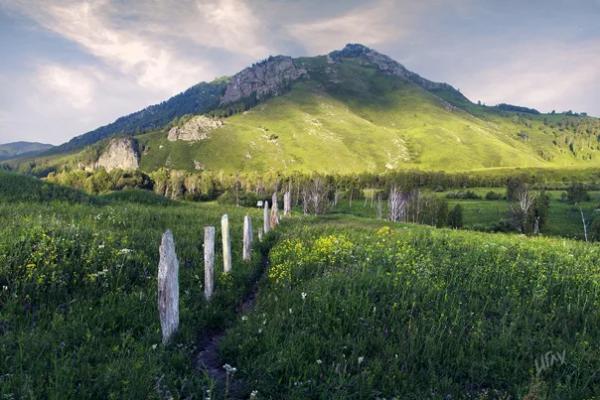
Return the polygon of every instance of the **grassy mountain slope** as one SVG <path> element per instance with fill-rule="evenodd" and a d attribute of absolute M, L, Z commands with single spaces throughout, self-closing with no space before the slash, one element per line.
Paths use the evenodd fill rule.
<path fill-rule="evenodd" d="M 151 171 L 163 167 L 188 170 L 200 169 L 232 171 L 292 170 L 349 173 L 366 171 L 375 172 L 399 169 L 447 170 L 451 171 L 508 168 L 592 168 L 600 166 L 600 120 L 572 114 L 541 114 L 534 110 L 507 105 L 491 107 L 474 104 L 450 85 L 429 81 L 409 71 L 389 58 L 362 46 L 350 45 L 343 50 L 324 56 L 293 59 L 293 68 L 308 72 L 293 81 L 281 74 L 269 82 L 269 67 L 282 59 L 270 59 L 244 70 L 232 80 L 222 80 L 208 98 L 198 102 L 205 107 L 194 111 L 187 106 L 177 109 L 178 100 L 170 100 L 161 106 L 178 111 L 157 119 L 145 128 L 138 127 L 136 137 L 142 150 L 140 163 L 142 170 Z M 66 147 L 70 152 L 36 158 L 31 165 L 39 171 L 90 166 L 108 143 L 105 138 L 81 149 Z M 209 138 L 195 142 L 169 141 L 167 137 L 170 127 L 183 125 L 197 112 L 220 118 L 224 125 L 207 133 Z M 218 100 L 219 93 L 232 90 L 231 81 L 240 87 L 246 85 L 246 97 L 236 104 L 225 104 Z M 278 85 L 260 97 L 256 86 Z"/>
<path fill-rule="evenodd" d="M 354 172 L 404 168 L 462 170 L 510 167 L 567 167 L 598 165 L 597 142 L 595 135 L 573 130 L 586 119 L 577 117 L 530 115 L 499 111 L 480 106 L 477 115 L 449 105 L 437 96 L 410 82 L 377 73 L 374 69 L 349 63 L 338 68 L 336 83 L 331 83 L 325 74 L 319 79 L 296 83 L 289 93 L 269 100 L 246 112 L 227 118 L 223 127 L 212 132 L 208 140 L 191 144 L 186 142 L 168 142 L 165 130 L 143 135 L 139 139 L 148 149 L 142 160 L 142 169 L 152 170 L 165 165 L 179 169 L 193 169 L 195 159 L 208 169 L 243 170 L 293 169 L 307 171 Z M 552 128 L 552 122 L 566 126 L 570 120 L 573 128 Z M 576 143 L 573 152 L 568 143 Z"/>

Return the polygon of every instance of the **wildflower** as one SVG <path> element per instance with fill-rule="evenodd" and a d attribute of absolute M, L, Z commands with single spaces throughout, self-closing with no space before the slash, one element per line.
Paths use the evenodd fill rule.
<path fill-rule="evenodd" d="M 250 398 L 248 399 L 252 400 L 257 399 L 258 393 L 258 391 L 257 390 L 253 390 L 250 395 Z"/>
<path fill-rule="evenodd" d="M 361 365 L 364 360 L 364 358 L 365 357 L 361 356 L 359 357 L 358 358 L 358 365 Z"/>
<path fill-rule="evenodd" d="M 242 322 L 243 321 L 247 321 L 248 317 L 244 315 L 244 316 L 241 317 Z"/>
<path fill-rule="evenodd" d="M 98 249 L 103 249 L 106 247 L 104 246 L 106 245 L 102 244 L 98 246 Z"/>
<path fill-rule="evenodd" d="M 292 308 L 289 308 L 289 314 L 292 314 L 293 311 Z"/>
<path fill-rule="evenodd" d="M 321 359 L 317 359 L 316 362 L 317 364 L 321 365 L 322 364 L 322 360 Z"/>
<path fill-rule="evenodd" d="M 156 350 L 157 346 L 157 344 L 154 344 L 151 346 L 152 350 Z"/>
<path fill-rule="evenodd" d="M 119 251 L 119 254 L 129 254 L 133 252 L 133 250 L 126 248 L 124 248 Z"/>
<path fill-rule="evenodd" d="M 306 298 L 307 296 L 307 293 L 306 292 L 302 292 L 301 294 L 303 302 Z"/>
<path fill-rule="evenodd" d="M 236 372 L 237 370 L 238 369 L 234 367 L 227 363 L 223 365 L 223 369 L 228 373 L 226 374 L 232 374 Z"/>

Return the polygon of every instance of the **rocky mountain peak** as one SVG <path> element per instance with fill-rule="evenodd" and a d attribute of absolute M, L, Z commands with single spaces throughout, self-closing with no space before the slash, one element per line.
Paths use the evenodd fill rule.
<path fill-rule="evenodd" d="M 361 44 L 352 43 L 346 45 L 343 49 L 329 53 L 329 58 L 335 62 L 341 62 L 345 59 L 352 58 L 364 64 L 373 66 L 381 72 L 385 74 L 397 76 L 413 82 L 428 90 L 435 90 L 445 88 L 451 88 L 451 86 L 445 83 L 432 82 L 409 70 L 401 64 L 389 57 Z"/>
<path fill-rule="evenodd" d="M 236 102 L 245 98 L 255 97 L 258 100 L 270 96 L 282 94 L 290 83 L 304 77 L 308 76 L 307 72 L 304 68 L 298 67 L 292 58 L 287 56 L 274 56 L 245 69 L 232 77 L 226 88 L 220 104 L 224 105 Z"/>

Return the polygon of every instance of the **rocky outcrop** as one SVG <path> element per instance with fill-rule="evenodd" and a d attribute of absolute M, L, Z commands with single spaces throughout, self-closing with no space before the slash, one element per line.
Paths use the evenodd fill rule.
<path fill-rule="evenodd" d="M 139 168 L 139 154 L 137 142 L 135 139 L 128 137 L 124 138 L 117 138 L 111 139 L 104 151 L 103 151 L 95 164 L 95 168 L 103 168 L 109 171 L 116 169 L 130 170 Z"/>
<path fill-rule="evenodd" d="M 297 66 L 291 57 L 283 56 L 275 56 L 263 61 L 243 70 L 234 76 L 227 85 L 225 92 L 221 100 L 221 105 L 233 103 L 246 98 L 254 98 L 257 100 L 270 96 L 282 94 L 287 88 L 289 84 L 301 78 L 308 76 L 307 71 L 303 68 Z"/>
<path fill-rule="evenodd" d="M 335 62 L 339 62 L 346 58 L 353 58 L 363 62 L 363 64 L 375 66 L 378 70 L 385 74 L 397 76 L 413 82 L 428 90 L 438 90 L 452 87 L 445 83 L 441 83 L 430 81 L 407 69 L 402 65 L 389 57 L 360 44 L 347 44 L 343 49 L 329 53 L 328 57 Z"/>
<path fill-rule="evenodd" d="M 224 125 L 221 120 L 200 115 L 199 116 L 195 116 L 180 126 L 176 126 L 170 129 L 167 137 L 169 141 L 200 141 L 208 138 L 208 133 L 213 130 Z"/>

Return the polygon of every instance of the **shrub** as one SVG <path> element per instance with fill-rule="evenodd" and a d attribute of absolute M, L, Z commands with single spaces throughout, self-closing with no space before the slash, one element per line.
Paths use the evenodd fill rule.
<path fill-rule="evenodd" d="M 488 191 L 485 196 L 485 200 L 500 200 L 503 198 L 502 194 L 492 191 Z"/>

